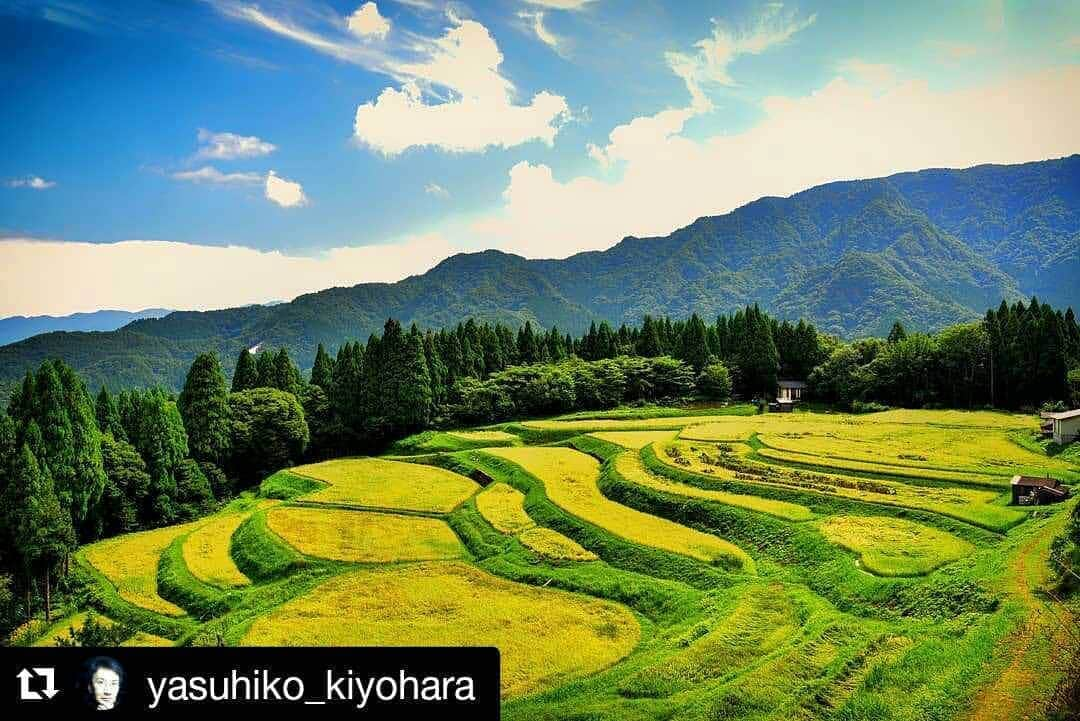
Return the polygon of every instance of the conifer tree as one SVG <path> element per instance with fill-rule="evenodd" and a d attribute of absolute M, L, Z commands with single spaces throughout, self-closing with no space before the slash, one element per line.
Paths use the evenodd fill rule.
<path fill-rule="evenodd" d="M 229 450 L 230 427 L 227 390 L 224 375 L 215 353 L 210 352 L 198 355 L 188 372 L 183 389 L 178 400 L 178 406 L 187 436 L 191 457 L 198 461 L 209 462 L 222 467 L 227 459 Z"/>
<path fill-rule="evenodd" d="M 311 375 L 311 383 L 322 388 L 324 391 L 329 392 L 332 386 L 333 380 L 333 361 L 325 350 L 321 342 L 318 346 Z"/>
<path fill-rule="evenodd" d="M 237 363 L 233 376 L 231 388 L 232 393 L 251 389 L 258 387 L 259 383 L 259 372 L 254 358 L 249 350 L 245 348 L 240 354 Z"/>
<path fill-rule="evenodd" d="M 257 371 L 257 382 L 256 387 L 263 388 L 276 388 L 278 380 L 276 362 L 276 354 L 267 349 L 262 351 L 255 356 L 255 363 Z"/>
<path fill-rule="evenodd" d="M 109 393 L 106 386 L 102 386 L 95 403 L 96 418 L 99 429 L 102 433 L 108 433 L 118 440 L 127 440 L 125 431 L 121 422 L 119 410 L 116 400 Z"/>

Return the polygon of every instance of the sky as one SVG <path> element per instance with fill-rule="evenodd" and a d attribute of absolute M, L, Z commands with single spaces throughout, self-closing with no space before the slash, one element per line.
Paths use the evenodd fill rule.
<path fill-rule="evenodd" d="M 824 182 L 921 169 L 1044 160 L 1080 151 L 1080 3 L 985 0 L 889 3 L 614 0 L 376 1 L 338 0 L 0 0 L 0 316 L 147 308 L 206 309 L 291 299 L 301 293 L 422 273 L 453 253 L 493 248 L 537 259 L 611 247 L 625 236 L 662 236 L 705 215 L 722 214 L 764 195 L 784 196 Z"/>

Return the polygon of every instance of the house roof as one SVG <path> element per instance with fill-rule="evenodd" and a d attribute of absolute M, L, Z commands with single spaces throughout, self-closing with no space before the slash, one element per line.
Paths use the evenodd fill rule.
<path fill-rule="evenodd" d="M 807 384 L 803 381 L 791 380 L 778 380 L 778 386 L 782 388 L 806 388 Z"/>
<path fill-rule="evenodd" d="M 1068 411 L 1047 413 L 1042 417 L 1056 420 L 1063 420 L 1075 418 L 1080 418 L 1080 409 L 1074 409 Z"/>
<path fill-rule="evenodd" d="M 1060 485 L 1060 481 L 1052 478 L 1032 477 L 1017 475 L 1012 478 L 1011 485 L 1016 485 L 1030 487 L 1040 487 L 1052 490 L 1057 490 Z"/>

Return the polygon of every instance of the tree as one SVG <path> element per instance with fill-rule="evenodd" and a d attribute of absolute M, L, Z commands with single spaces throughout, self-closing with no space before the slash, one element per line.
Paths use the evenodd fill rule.
<path fill-rule="evenodd" d="M 273 357 L 273 369 L 270 383 L 265 385 L 287 392 L 299 397 L 302 381 L 302 377 L 298 368 L 292 361 L 286 348 L 282 347 Z"/>
<path fill-rule="evenodd" d="M 707 398 L 715 400 L 726 400 L 731 397 L 732 387 L 732 382 L 730 374 L 724 363 L 717 362 L 705 366 L 697 380 L 698 391 Z"/>
<path fill-rule="evenodd" d="M 146 508 L 151 481 L 145 462 L 132 445 L 124 440 L 115 439 L 110 433 L 102 436 L 102 453 L 107 480 L 98 512 L 103 535 L 112 535 L 136 530 L 140 524 L 140 510 Z"/>
<path fill-rule="evenodd" d="M 276 389 L 261 388 L 232 394 L 229 398 L 231 424 L 232 466 L 236 476 L 249 483 L 256 482 L 270 473 L 299 461 L 309 440 L 309 434 L 302 407 L 294 395 Z"/>
<path fill-rule="evenodd" d="M 231 390 L 235 392 L 252 389 L 259 386 L 259 372 L 254 358 L 249 350 L 245 348 L 240 354 L 237 363 L 233 376 Z"/>
<path fill-rule="evenodd" d="M 704 323 L 695 312 L 686 325 L 683 331 L 680 344 L 679 359 L 688 363 L 696 372 L 700 372 L 708 362 L 710 353 L 707 340 L 707 331 Z"/>
<path fill-rule="evenodd" d="M 228 458 L 230 438 L 228 395 L 225 378 L 215 353 L 209 352 L 197 356 L 187 375 L 183 389 L 178 400 L 178 406 L 187 436 L 190 455 L 196 460 L 222 465 Z"/>
<path fill-rule="evenodd" d="M 830 354 L 827 360 L 812 371 L 808 379 L 808 392 L 814 397 L 850 409 L 855 401 L 862 400 L 874 380 L 865 365 L 865 357 L 857 344 L 839 346 Z"/>
<path fill-rule="evenodd" d="M 108 433 L 118 440 L 126 440 L 126 435 L 120 417 L 119 409 L 115 400 L 109 393 L 107 387 L 102 386 L 95 403 L 96 417 L 99 430 L 103 433 Z"/>
<path fill-rule="evenodd" d="M 311 384 L 321 388 L 328 393 L 332 386 L 333 380 L 334 364 L 332 360 L 325 350 L 321 342 L 318 346 L 311 375 Z"/>
<path fill-rule="evenodd" d="M 195 518 L 209 510 L 213 505 L 214 497 L 209 481 L 199 465 L 195 460 L 189 458 L 183 460 L 179 465 L 176 471 L 176 505 L 178 518 L 187 519 Z"/>
<path fill-rule="evenodd" d="M 51 577 L 57 566 L 76 545 L 75 535 L 70 516 L 61 506 L 54 489 L 53 480 L 47 469 L 42 469 L 28 445 L 24 443 L 16 455 L 3 497 L 4 527 L 8 530 L 10 547 L 14 549 L 26 578 L 27 616 L 31 615 L 31 596 L 32 578 L 40 574 L 43 581 L 45 616 L 47 621 L 51 621 Z"/>
<path fill-rule="evenodd" d="M 901 322 L 897 319 L 892 326 L 887 338 L 887 343 L 892 344 L 899 342 L 907 337 L 907 333 L 905 328 Z"/>
<path fill-rule="evenodd" d="M 737 351 L 737 364 L 740 378 L 747 392 L 760 393 L 766 398 L 775 391 L 777 384 L 777 375 L 780 365 L 779 354 L 773 340 L 768 320 L 756 305 L 746 310 L 746 333 Z"/>
<path fill-rule="evenodd" d="M 177 404 L 169 399 L 162 390 L 152 390 L 143 395 L 138 401 L 138 431 L 133 435 L 134 445 L 145 462 L 151 479 L 151 484 L 147 499 L 148 507 L 143 509 L 143 517 L 149 522 L 171 522 L 176 518 L 178 511 L 176 505 L 176 472 L 180 464 L 188 455 L 187 436 Z"/>
<path fill-rule="evenodd" d="M 264 350 L 255 356 L 255 363 L 257 371 L 257 385 L 254 387 L 263 388 L 275 388 L 277 381 L 277 371 L 275 362 L 276 354 L 268 350 Z"/>

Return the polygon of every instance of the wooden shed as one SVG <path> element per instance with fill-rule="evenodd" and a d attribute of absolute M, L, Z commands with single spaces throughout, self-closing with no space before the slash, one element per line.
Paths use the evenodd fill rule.
<path fill-rule="evenodd" d="M 1058 479 L 1016 475 L 1012 479 L 1011 484 L 1013 505 L 1039 505 L 1061 501 L 1069 497 L 1069 489 L 1061 484 Z"/>

